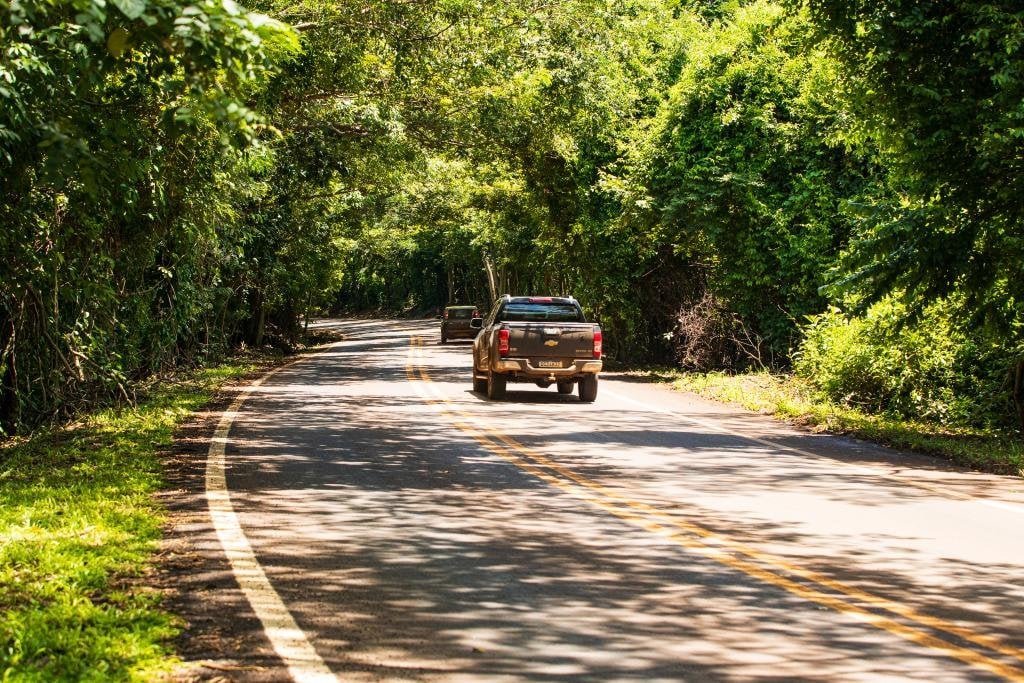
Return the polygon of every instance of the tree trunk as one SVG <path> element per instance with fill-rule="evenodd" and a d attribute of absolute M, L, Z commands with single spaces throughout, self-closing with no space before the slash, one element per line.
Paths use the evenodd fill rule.
<path fill-rule="evenodd" d="M 308 335 L 309 322 L 311 306 L 312 297 L 312 293 L 307 295 L 307 300 L 305 306 L 305 310 L 303 314 L 303 334 L 304 336 Z"/>
<path fill-rule="evenodd" d="M 255 309 L 255 315 L 253 321 L 253 330 L 251 340 L 254 347 L 258 348 L 262 345 L 265 331 L 266 313 L 266 308 L 262 291 L 259 291 L 256 296 Z"/>
<path fill-rule="evenodd" d="M 219 315 L 219 326 L 220 330 L 219 343 L 222 343 L 226 348 L 238 340 L 234 338 L 235 331 L 229 339 L 226 328 L 228 309 L 230 299 L 226 298 L 221 308 Z"/>
<path fill-rule="evenodd" d="M 1024 430 L 1024 359 L 1018 361 L 1012 371 L 1013 381 L 1013 399 L 1018 421 L 1023 432 Z"/>
<path fill-rule="evenodd" d="M 256 323 L 256 329 L 254 339 L 254 346 L 258 348 L 262 345 L 265 331 L 266 313 L 266 309 L 261 300 Z"/>
<path fill-rule="evenodd" d="M 498 283 L 493 262 L 488 255 L 485 254 L 483 258 L 485 267 L 490 295 L 490 301 L 495 301 L 498 297 Z"/>
<path fill-rule="evenodd" d="M 3 328 L 9 328 L 9 334 L 4 334 L 2 341 L 3 348 L 0 357 L 0 366 L 4 370 L 0 379 L 0 433 L 9 434 L 13 433 L 17 427 L 19 420 L 18 410 L 19 406 L 18 397 L 18 383 L 15 352 L 15 330 L 13 321 L 2 320 Z"/>
<path fill-rule="evenodd" d="M 511 294 L 513 289 L 510 285 L 510 279 L 508 270 L 506 266 L 502 265 L 499 269 L 497 278 L 498 284 L 497 288 L 499 291 L 495 297 L 505 294 Z"/>

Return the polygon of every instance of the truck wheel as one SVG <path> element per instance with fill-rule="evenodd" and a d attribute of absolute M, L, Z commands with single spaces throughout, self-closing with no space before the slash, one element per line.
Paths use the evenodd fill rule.
<path fill-rule="evenodd" d="M 573 382 L 558 382 L 556 386 L 558 394 L 568 394 L 572 393 L 573 389 Z"/>
<path fill-rule="evenodd" d="M 488 399 L 493 400 L 500 400 L 504 398 L 506 393 L 506 377 L 502 374 L 489 371 L 488 373 L 486 390 Z"/>
<path fill-rule="evenodd" d="M 580 400 L 584 402 L 592 402 L 596 399 L 598 387 L 598 379 L 596 374 L 589 374 L 581 378 L 578 385 L 578 391 Z"/>
<path fill-rule="evenodd" d="M 482 394 L 487 392 L 488 383 L 486 378 L 482 378 L 478 377 L 474 370 L 473 381 L 473 391 Z"/>

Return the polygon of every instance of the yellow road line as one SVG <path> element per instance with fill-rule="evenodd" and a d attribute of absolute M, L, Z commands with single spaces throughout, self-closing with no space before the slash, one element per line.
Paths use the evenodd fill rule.
<path fill-rule="evenodd" d="M 991 637 L 976 633 L 951 622 L 917 612 L 909 607 L 891 600 L 879 597 L 816 572 L 793 564 L 785 559 L 755 549 L 653 507 L 645 503 L 630 499 L 617 492 L 585 478 L 549 459 L 542 454 L 519 443 L 510 437 L 491 431 L 493 436 L 510 446 L 523 452 L 535 462 L 549 468 L 582 485 L 597 490 L 602 494 L 620 500 L 626 505 L 663 520 L 697 536 L 718 542 L 743 555 L 777 568 L 866 603 L 876 608 L 883 609 L 931 628 L 943 631 L 998 653 L 1024 661 L 1024 650 L 1007 645 Z"/>
<path fill-rule="evenodd" d="M 913 642 L 942 652 L 959 660 L 1011 680 L 1024 682 L 1024 670 L 947 641 L 776 573 L 732 554 L 718 545 L 780 571 L 798 576 L 807 581 L 935 630 L 940 631 L 1006 656 L 1024 662 L 1024 651 L 947 621 L 919 613 L 907 606 L 871 594 L 774 556 L 749 547 L 642 502 L 636 501 L 566 468 L 509 436 L 490 428 L 473 426 L 473 417 L 455 407 L 449 399 L 432 390 L 436 398 L 424 396 L 425 400 L 440 406 L 456 427 L 472 436 L 478 443 L 529 473 L 602 509 L 741 572 L 848 615 Z M 428 385 L 432 383 L 429 373 L 419 362 L 420 337 L 411 337 L 407 373 L 410 382 L 419 379 Z M 690 535 L 680 534 L 650 518 L 666 522 Z M 538 469 L 538 465 L 560 476 Z"/>

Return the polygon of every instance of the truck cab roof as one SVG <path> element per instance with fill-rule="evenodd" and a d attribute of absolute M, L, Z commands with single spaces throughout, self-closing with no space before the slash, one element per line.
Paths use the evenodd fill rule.
<path fill-rule="evenodd" d="M 578 302 L 572 296 L 528 296 L 514 297 L 505 295 L 496 302 L 493 315 L 495 322 L 540 322 L 585 323 L 586 319 Z"/>
<path fill-rule="evenodd" d="M 532 303 L 569 303 L 579 305 L 573 296 L 513 296 L 506 294 L 499 298 L 499 302 Z"/>

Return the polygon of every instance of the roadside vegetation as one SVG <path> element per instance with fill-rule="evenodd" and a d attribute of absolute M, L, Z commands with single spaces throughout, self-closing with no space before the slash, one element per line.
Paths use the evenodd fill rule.
<path fill-rule="evenodd" d="M 175 366 L 199 364 L 239 346 L 290 345 L 308 312 L 428 313 L 447 303 L 486 305 L 501 293 L 572 293 L 606 329 L 605 352 L 623 363 L 672 362 L 687 370 L 796 372 L 835 403 L 955 429 L 1000 429 L 1019 438 L 1024 420 L 1024 69 L 1024 12 L 1008 3 L 821 0 L 566 0 L 562 2 L 443 0 L 260 1 L 247 8 L 222 0 L 27 0 L 0 6 L 0 373 L 0 431 L 15 435 L 68 415 Z"/>
<path fill-rule="evenodd" d="M 170 446 L 175 425 L 209 400 L 216 388 L 253 370 L 251 365 L 221 365 L 151 389 L 134 407 L 123 406 L 83 414 L 74 424 L 42 430 L 27 438 L 11 439 L 0 445 L 0 679 L 7 681 L 84 681 L 153 680 L 173 662 L 169 641 L 180 629 L 174 617 L 160 610 L 160 596 L 146 587 L 142 579 L 151 567 L 164 516 L 152 497 L 161 485 L 160 452 Z"/>

